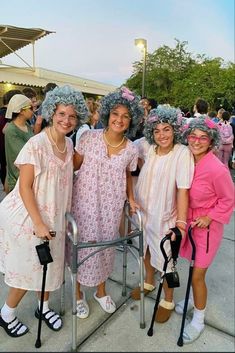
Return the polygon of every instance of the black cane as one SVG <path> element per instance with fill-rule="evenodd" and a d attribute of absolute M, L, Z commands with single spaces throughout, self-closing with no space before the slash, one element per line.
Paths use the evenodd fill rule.
<path fill-rule="evenodd" d="M 192 230 L 191 225 L 188 230 L 188 234 L 189 238 L 192 248 L 192 253 L 190 265 L 186 292 L 184 305 L 182 318 L 180 334 L 177 343 L 177 345 L 181 347 L 183 346 L 183 334 L 188 305 L 189 296 L 192 279 L 193 270 L 196 252 L 196 249 L 194 241 L 192 235 Z"/>
<path fill-rule="evenodd" d="M 44 241 L 43 244 L 38 245 L 37 244 L 36 249 L 41 265 L 43 265 L 42 290 L 41 288 L 41 298 L 39 312 L 39 316 L 38 331 L 37 338 L 35 344 L 36 349 L 41 347 L 41 338 L 40 340 L 41 332 L 42 316 L 44 297 L 45 290 L 46 276 L 47 268 L 47 264 L 53 262 L 53 260 L 50 252 L 49 241 Z M 56 232 L 49 231 L 52 236 L 55 236 Z"/>
<path fill-rule="evenodd" d="M 155 320 L 155 318 L 159 303 L 164 279 L 167 267 L 168 262 L 168 258 L 164 248 L 164 245 L 165 241 L 170 239 L 171 234 L 167 234 L 161 241 L 160 244 L 160 248 L 164 257 L 164 262 L 163 271 L 160 282 L 156 299 L 152 317 L 151 324 L 149 329 L 147 333 L 148 336 L 152 336 L 153 334 L 153 328 Z"/>
<path fill-rule="evenodd" d="M 42 347 L 41 346 L 41 337 L 40 339 L 41 333 L 42 315 L 43 308 L 44 296 L 45 290 L 46 276 L 47 268 L 47 264 L 44 264 L 43 267 L 43 272 L 42 285 L 41 298 L 40 305 L 39 316 L 38 329 L 37 338 L 35 343 L 35 347 L 38 348 Z"/>

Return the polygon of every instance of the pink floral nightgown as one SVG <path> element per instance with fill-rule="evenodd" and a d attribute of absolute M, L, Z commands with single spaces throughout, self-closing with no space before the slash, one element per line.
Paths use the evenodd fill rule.
<path fill-rule="evenodd" d="M 45 291 L 52 291 L 60 287 L 63 279 L 65 234 L 65 213 L 70 210 L 73 172 L 73 146 L 70 138 L 66 137 L 67 150 L 67 154 L 65 162 L 55 156 L 50 142 L 45 131 L 41 133 L 31 138 L 25 145 L 20 152 L 15 162 L 16 165 L 31 164 L 34 166 L 35 178 L 33 187 L 36 200 L 44 222 L 52 229 L 56 231 L 56 238 L 50 241 L 50 247 L 53 260 L 48 266 Z M 10 286 L 23 289 L 37 291 L 41 290 L 42 280 L 42 266 L 39 261 L 35 247 L 42 241 L 33 234 L 34 229 L 33 224 L 25 207 L 19 193 L 19 181 L 17 181 L 15 188 L 6 196 L 0 204 L 0 271 L 5 273 L 5 282 Z"/>
<path fill-rule="evenodd" d="M 76 148 L 79 154 L 84 156 L 84 161 L 75 178 L 73 190 L 72 207 L 72 213 L 77 223 L 78 229 L 79 242 L 98 241 L 96 242 L 112 240 L 119 236 L 119 229 L 124 203 L 126 199 L 126 169 L 132 171 L 136 169 L 138 156 L 137 150 L 133 143 L 128 140 L 125 148 L 120 151 L 117 155 L 108 156 L 107 152 L 107 148 L 103 139 L 103 130 L 91 130 L 83 133 Z M 97 253 L 84 262 L 78 269 L 78 282 L 87 286 L 95 286 L 107 280 L 113 269 L 115 250 L 113 247 Z M 89 248 L 78 250 L 78 262 L 97 248 Z"/>

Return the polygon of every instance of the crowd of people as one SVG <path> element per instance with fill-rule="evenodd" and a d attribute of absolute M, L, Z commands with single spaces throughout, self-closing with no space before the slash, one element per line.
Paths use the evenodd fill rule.
<path fill-rule="evenodd" d="M 97 242 L 113 240 L 119 236 L 122 220 L 124 203 L 128 199 L 133 217 L 138 208 L 143 217 L 145 278 L 144 287 L 145 296 L 155 289 L 155 272 L 162 273 L 164 260 L 160 248 L 160 243 L 165 234 L 169 234 L 172 243 L 180 236 L 181 243 L 179 255 L 190 260 L 191 249 L 187 231 L 192 226 L 196 249 L 196 257 L 193 271 L 192 288 L 188 309 L 193 311 L 193 317 L 184 329 L 183 337 L 184 343 L 192 343 L 200 336 L 206 326 L 204 322 L 207 300 L 206 273 L 216 256 L 223 236 L 224 224 L 229 223 L 234 209 L 234 187 L 229 168 L 235 168 L 235 116 L 224 110 L 212 115 L 205 99 L 197 99 L 191 113 L 185 108 L 172 107 L 168 104 L 158 104 L 156 100 L 140 97 L 126 87 L 121 87 L 105 96 L 98 102 L 93 98 L 85 99 L 81 92 L 69 86 L 58 86 L 50 82 L 44 89 L 45 96 L 39 107 L 34 89 L 7 92 L 4 96 L 4 109 L 0 109 L 1 135 L 1 179 L 7 195 L 0 204 L 0 270 L 9 289 L 5 302 L 0 311 L 0 324 L 10 337 L 19 337 L 27 333 L 30 329 L 17 318 L 17 307 L 28 290 L 38 292 L 38 305 L 34 314 L 39 319 L 41 280 L 41 266 L 35 247 L 47 241 L 54 261 L 49 264 L 44 301 L 42 307 L 42 318 L 50 329 L 58 332 L 63 326 L 62 318 L 49 305 L 49 294 L 62 285 L 64 261 L 70 262 L 69 244 L 65 242 L 65 213 L 70 211 L 78 226 L 79 242 Z M 115 248 L 108 248 L 96 253 L 79 266 L 77 274 L 77 318 L 86 319 L 90 313 L 84 286 L 95 287 L 94 298 L 105 312 L 110 314 L 116 311 L 116 305 L 110 294 L 106 293 L 106 282 L 114 268 Z M 183 300 L 175 304 L 173 290 L 164 278 L 163 286 L 164 295 L 159 304 L 155 319 L 159 324 L 168 321 L 173 310 L 182 315 L 184 304 Z M 79 260 L 86 258 L 94 249 L 79 249 Z M 132 289 L 131 296 L 133 300 L 140 300 L 140 287 Z M 168 257 L 171 252 L 170 243 L 166 250 Z M 56 238 L 52 237 L 51 231 L 55 232 Z"/>

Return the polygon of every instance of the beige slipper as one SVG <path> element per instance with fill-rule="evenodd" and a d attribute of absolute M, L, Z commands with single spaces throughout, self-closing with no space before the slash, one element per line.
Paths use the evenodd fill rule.
<path fill-rule="evenodd" d="M 140 287 L 138 287 L 134 288 L 131 292 L 131 298 L 135 300 L 140 300 Z M 145 296 L 149 293 L 153 291 L 156 287 L 152 285 L 145 282 L 144 283 L 144 294 Z"/>
<path fill-rule="evenodd" d="M 174 302 L 168 302 L 163 299 L 162 298 L 159 304 L 157 312 L 155 317 L 155 321 L 159 323 L 164 323 L 164 322 L 168 321 L 173 311 L 175 306 Z"/>

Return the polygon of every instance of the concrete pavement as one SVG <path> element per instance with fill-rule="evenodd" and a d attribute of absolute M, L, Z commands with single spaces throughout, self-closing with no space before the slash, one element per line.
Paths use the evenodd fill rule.
<path fill-rule="evenodd" d="M 94 288 L 85 288 L 90 309 L 90 315 L 86 320 L 77 320 L 77 351 L 86 352 L 216 352 L 235 352 L 234 338 L 235 334 L 234 310 L 234 233 L 235 213 L 230 224 L 225 226 L 225 232 L 221 247 L 213 264 L 207 273 L 208 295 L 208 302 L 206 314 L 206 328 L 198 340 L 191 345 L 177 346 L 177 340 L 179 335 L 181 323 L 181 317 L 174 312 L 168 322 L 164 324 L 155 323 L 153 337 L 148 337 L 147 332 L 150 324 L 159 282 L 159 277 L 156 273 L 157 289 L 145 298 L 145 319 L 146 327 L 142 330 L 139 325 L 140 315 L 140 309 L 139 302 L 133 301 L 130 297 L 130 292 L 138 283 L 138 267 L 136 259 L 128 252 L 127 285 L 127 296 L 122 297 L 122 251 L 116 250 L 115 268 L 107 283 L 107 291 L 117 303 L 118 310 L 110 315 L 104 312 L 93 298 Z M 0 352 L 71 352 L 72 332 L 72 313 L 71 284 L 70 273 L 66 269 L 65 294 L 65 315 L 63 316 L 64 326 L 60 332 L 52 332 L 43 322 L 42 326 L 41 339 L 42 344 L 41 348 L 35 348 L 38 321 L 34 316 L 37 300 L 34 292 L 28 292 L 18 309 L 18 316 L 24 323 L 30 327 L 30 332 L 21 338 L 10 338 L 0 326 Z M 179 273 L 181 286 L 175 289 L 175 302 L 184 298 L 189 265 L 184 259 L 179 259 L 177 267 Z M 0 307 L 3 305 L 7 291 L 7 287 L 4 282 L 3 275 L 0 275 Z M 60 290 L 51 294 L 51 306 L 56 310 L 60 310 Z M 1 190 L 0 195 L 4 196 Z"/>

